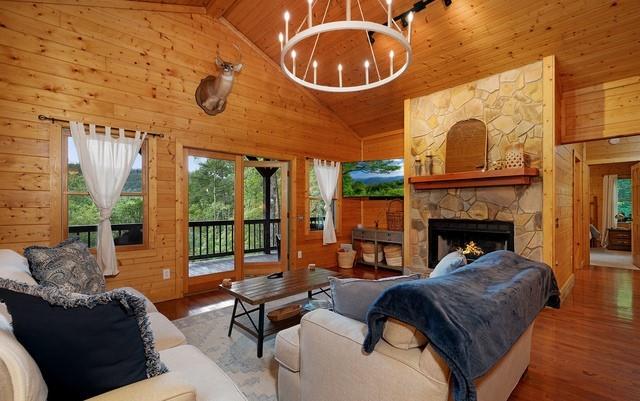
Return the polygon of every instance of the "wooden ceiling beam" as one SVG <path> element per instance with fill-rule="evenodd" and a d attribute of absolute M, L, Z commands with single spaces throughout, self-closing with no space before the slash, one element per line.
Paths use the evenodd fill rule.
<path fill-rule="evenodd" d="M 215 19 L 219 18 L 224 16 L 226 12 L 230 10 L 237 1 L 238 0 L 209 0 L 209 1 L 206 7 L 206 13 Z"/>
<path fill-rule="evenodd" d="M 98 1 L 92 0 L 12 0 L 24 3 L 33 3 L 59 5 L 65 5 L 86 6 L 104 8 L 108 8 L 133 10 L 167 12 L 193 14 L 205 14 L 206 10 L 205 7 L 175 4 L 140 1 L 120 0 L 102 0 Z"/>

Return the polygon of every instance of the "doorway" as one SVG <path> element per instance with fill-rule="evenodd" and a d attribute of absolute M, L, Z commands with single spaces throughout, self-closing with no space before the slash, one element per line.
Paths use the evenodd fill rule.
<path fill-rule="evenodd" d="M 183 251 L 185 262 L 185 292 L 191 293 L 214 289 L 224 278 L 240 279 L 247 275 L 255 275 L 287 270 L 288 264 L 288 162 L 265 160 L 257 157 L 229 154 L 196 149 L 184 148 L 184 187 L 186 198 L 184 202 Z"/>

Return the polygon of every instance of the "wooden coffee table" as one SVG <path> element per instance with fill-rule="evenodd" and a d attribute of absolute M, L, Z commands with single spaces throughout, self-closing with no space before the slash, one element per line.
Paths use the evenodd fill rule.
<path fill-rule="evenodd" d="M 234 325 L 239 326 L 257 339 L 257 355 L 260 359 L 263 354 L 263 346 L 264 338 L 299 323 L 300 315 L 292 318 L 276 322 L 269 321 L 265 323 L 265 303 L 301 293 L 307 292 L 308 300 L 318 294 L 323 293 L 330 296 L 325 288 L 329 283 L 329 277 L 340 277 L 338 272 L 320 268 L 313 270 L 303 269 L 280 273 L 281 277 L 264 276 L 233 282 L 231 288 L 220 285 L 220 289 L 234 296 L 235 300 L 228 335 L 231 336 Z M 258 312 L 257 325 L 250 313 Z M 249 310 L 245 307 L 245 303 L 258 307 Z M 238 304 L 242 309 L 243 313 L 237 313 Z"/>

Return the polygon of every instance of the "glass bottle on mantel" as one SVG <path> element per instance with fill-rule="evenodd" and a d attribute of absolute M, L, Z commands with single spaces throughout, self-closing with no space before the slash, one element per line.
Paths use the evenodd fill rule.
<path fill-rule="evenodd" d="M 420 156 L 416 156 L 414 162 L 414 168 L 415 176 L 422 176 L 423 174 L 423 168 L 422 161 Z"/>
<path fill-rule="evenodd" d="M 425 156 L 425 159 L 423 165 L 423 175 L 428 176 L 432 175 L 433 160 L 433 156 L 429 153 Z"/>

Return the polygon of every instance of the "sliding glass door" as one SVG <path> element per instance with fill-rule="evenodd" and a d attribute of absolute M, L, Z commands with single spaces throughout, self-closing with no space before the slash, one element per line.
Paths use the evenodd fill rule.
<path fill-rule="evenodd" d="M 286 270 L 288 259 L 288 226 L 287 222 L 288 200 L 288 162 L 260 160 L 256 157 L 233 155 L 193 149 L 185 149 L 184 167 L 186 171 L 184 217 L 185 215 L 183 250 L 186 261 L 186 291 L 192 293 L 214 288 L 225 278 L 239 279 L 245 276 L 257 275 Z"/>

